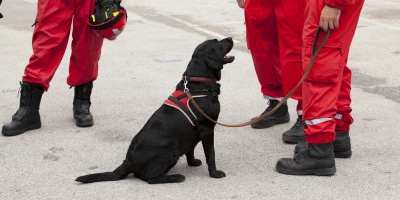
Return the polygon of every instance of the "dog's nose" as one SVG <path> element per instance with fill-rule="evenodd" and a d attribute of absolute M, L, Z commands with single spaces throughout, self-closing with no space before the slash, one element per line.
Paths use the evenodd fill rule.
<path fill-rule="evenodd" d="M 223 42 L 233 43 L 233 41 L 232 37 L 228 37 L 220 41 Z"/>

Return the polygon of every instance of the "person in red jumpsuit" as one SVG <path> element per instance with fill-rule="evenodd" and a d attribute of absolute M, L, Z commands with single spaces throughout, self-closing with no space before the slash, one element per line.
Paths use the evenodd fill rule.
<path fill-rule="evenodd" d="M 324 31 L 331 30 L 330 36 L 318 55 L 311 71 L 307 78 L 303 83 L 303 118 L 306 124 L 305 132 L 306 138 L 306 143 L 300 143 L 296 145 L 294 158 L 283 158 L 278 161 L 276 165 L 277 172 L 293 175 L 332 175 L 336 173 L 335 161 L 335 157 L 345 158 L 349 158 L 352 154 L 349 134 L 350 126 L 353 122 L 350 105 L 351 101 L 350 95 L 351 85 L 351 71 L 347 65 L 350 47 L 358 22 L 361 11 L 364 4 L 364 0 L 306 0 L 305 23 L 303 34 L 303 70 L 306 69 L 311 58 L 312 44 L 318 28 L 321 27 Z M 320 43 L 325 36 L 323 31 L 318 37 L 317 43 Z"/>
<path fill-rule="evenodd" d="M 294 88 L 300 80 L 302 73 L 302 33 L 304 21 L 304 13 L 305 5 L 303 0 L 237 0 L 239 6 L 245 9 L 246 35 L 247 45 L 251 53 L 256 73 L 261 86 L 261 91 L 265 99 L 269 99 L 269 105 L 263 114 L 272 110 L 282 100 L 284 96 Z M 304 128 L 302 118 L 302 104 L 301 87 L 290 97 L 298 101 L 297 108 L 298 119 L 291 129 L 283 133 L 282 139 L 286 142 L 293 143 L 297 143 L 306 140 L 303 131 Z M 252 128 L 267 128 L 277 124 L 288 123 L 290 119 L 286 102 L 272 115 L 264 119 L 257 123 L 252 124 Z"/>
<path fill-rule="evenodd" d="M 93 0 L 77 0 L 73 1 L 65 0 L 38 0 L 38 10 L 35 22 L 35 27 L 32 40 L 33 54 L 30 58 L 29 63 L 26 67 L 22 80 L 21 87 L 20 106 L 16 113 L 12 116 L 12 121 L 2 127 L 2 134 L 6 136 L 15 136 L 29 130 L 41 128 L 41 123 L 39 109 L 42 94 L 49 89 L 51 81 L 64 55 L 70 35 L 72 24 L 72 53 L 70 57 L 69 74 L 67 81 L 68 85 L 75 88 L 75 94 L 73 102 L 73 114 L 76 121 L 76 125 L 80 127 L 87 127 L 93 125 L 93 118 L 90 112 L 89 108 L 91 104 L 90 98 L 93 85 L 93 81 L 97 78 L 98 72 L 98 62 L 100 57 L 103 38 L 98 37 L 87 25 L 88 16 L 95 10 L 95 5 Z"/>

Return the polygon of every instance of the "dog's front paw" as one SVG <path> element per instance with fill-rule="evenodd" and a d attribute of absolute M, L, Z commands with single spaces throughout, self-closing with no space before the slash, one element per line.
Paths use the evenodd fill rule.
<path fill-rule="evenodd" d="M 210 172 L 210 176 L 214 178 L 222 178 L 226 176 L 224 172 L 222 171 L 217 170 L 213 172 Z"/>
<path fill-rule="evenodd" d="M 198 159 L 194 159 L 193 161 L 189 162 L 188 163 L 189 166 L 200 166 L 202 163 L 202 161 Z"/>

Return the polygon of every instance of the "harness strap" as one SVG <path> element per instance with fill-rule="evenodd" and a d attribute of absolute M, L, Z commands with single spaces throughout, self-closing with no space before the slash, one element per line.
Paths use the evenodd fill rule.
<path fill-rule="evenodd" d="M 198 125 L 197 118 L 190 106 L 189 100 L 186 94 L 181 90 L 177 90 L 169 97 L 164 102 L 164 104 L 171 107 L 175 108 L 181 112 L 187 119 L 191 124 L 192 126 L 196 126 Z M 192 98 L 198 98 L 210 96 L 215 94 L 215 92 L 209 91 L 197 90 Z"/>
<path fill-rule="evenodd" d="M 184 98 L 187 98 L 187 95 L 186 94 L 182 94 L 182 95 L 176 97 L 176 99 L 180 100 Z"/>
<path fill-rule="evenodd" d="M 183 81 L 194 82 L 211 82 L 216 83 L 217 81 L 217 80 L 210 78 L 201 77 L 197 77 L 183 76 L 182 79 Z"/>
<path fill-rule="evenodd" d="M 167 99 L 173 102 L 174 103 L 179 106 L 179 107 L 190 120 L 193 126 L 197 126 L 197 118 L 191 113 L 187 107 L 176 98 L 172 96 L 171 96 Z"/>
<path fill-rule="evenodd" d="M 206 90 L 202 91 L 204 90 L 196 91 L 195 89 L 194 93 L 195 95 L 193 96 L 194 98 L 199 97 L 212 96 L 218 96 L 218 92 L 213 90 Z M 188 98 L 187 94 L 185 93 L 182 94 L 178 96 L 174 98 L 177 98 L 179 100 L 186 98 Z"/>

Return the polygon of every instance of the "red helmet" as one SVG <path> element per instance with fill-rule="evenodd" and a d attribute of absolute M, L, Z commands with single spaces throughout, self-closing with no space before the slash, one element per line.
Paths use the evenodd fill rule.
<path fill-rule="evenodd" d="M 120 6 L 121 0 L 96 0 L 96 9 L 94 14 L 89 17 L 88 23 L 92 30 L 100 37 L 105 38 L 109 40 L 115 40 L 120 33 L 124 30 L 127 19 L 127 14 L 124 8 Z"/>

